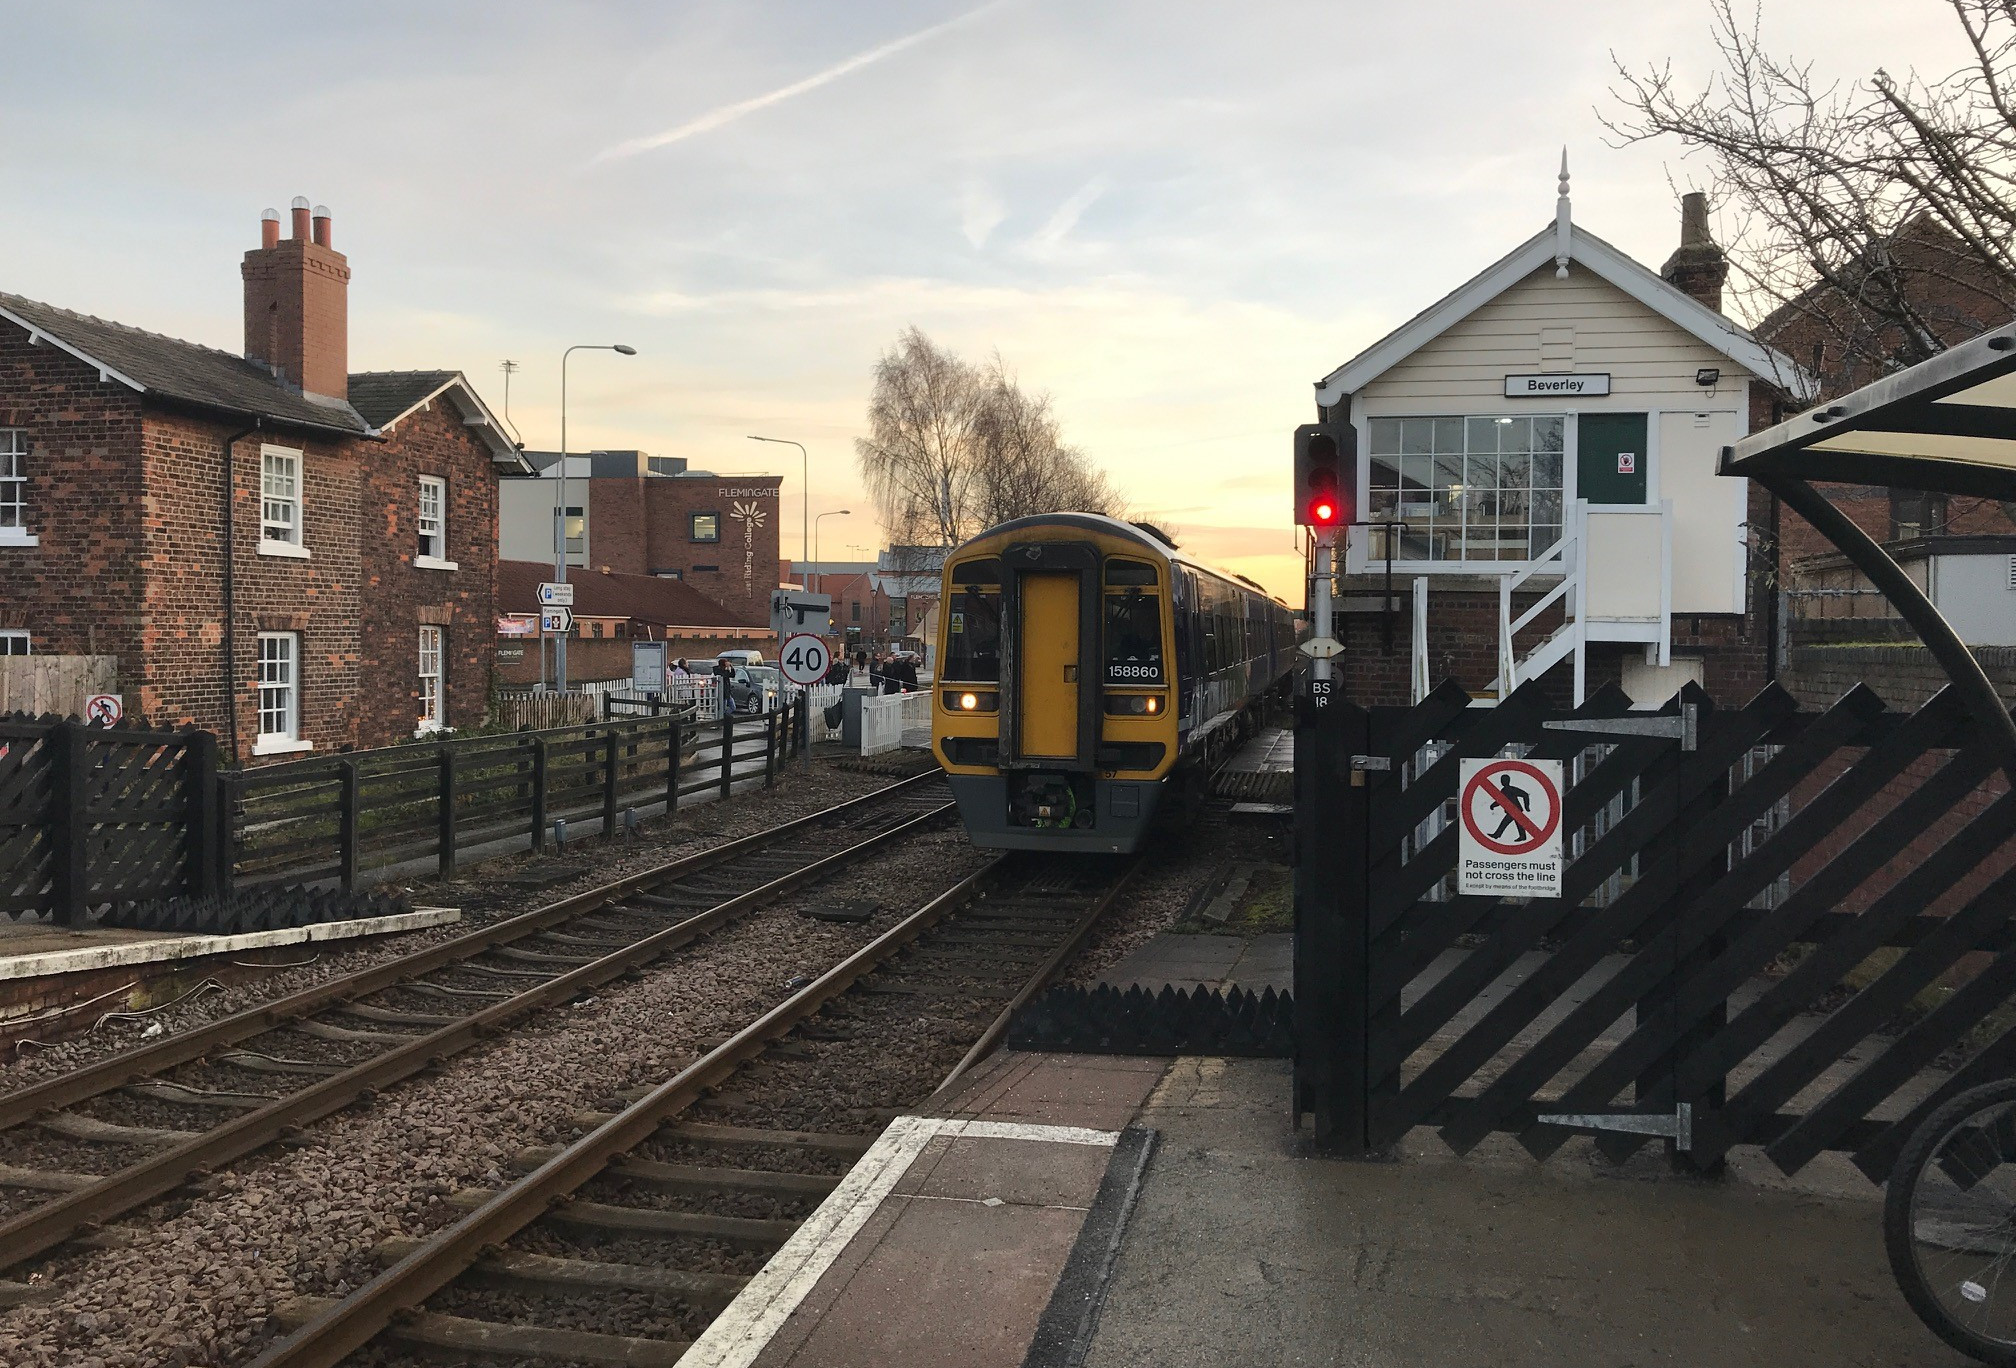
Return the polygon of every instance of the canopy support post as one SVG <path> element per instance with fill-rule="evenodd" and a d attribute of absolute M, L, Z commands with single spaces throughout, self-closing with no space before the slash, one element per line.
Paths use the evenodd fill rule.
<path fill-rule="evenodd" d="M 1780 474 L 1760 474 L 1752 477 L 1805 519 L 1840 550 L 1895 607 L 1945 671 L 1982 727 L 1988 743 L 1996 748 L 2000 765 L 2016 780 L 2016 724 L 1975 657 L 1941 613 L 1887 552 L 1828 499 L 1817 492 L 1806 480 Z"/>

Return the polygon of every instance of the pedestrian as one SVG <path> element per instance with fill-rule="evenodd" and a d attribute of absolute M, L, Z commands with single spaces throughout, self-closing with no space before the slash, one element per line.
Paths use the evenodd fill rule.
<path fill-rule="evenodd" d="M 731 716 L 737 711 L 733 691 L 733 669 L 726 658 L 717 658 L 713 673 L 719 688 L 721 714 L 725 716 Z"/>
<path fill-rule="evenodd" d="M 897 673 L 897 665 L 893 657 L 884 655 L 879 660 L 880 690 L 885 696 L 902 692 L 901 678 Z"/>
<path fill-rule="evenodd" d="M 836 655 L 832 660 L 824 679 L 824 684 L 844 686 L 849 678 L 850 668 L 848 660 L 843 656 Z"/>
<path fill-rule="evenodd" d="M 897 670 L 902 693 L 916 691 L 919 686 L 919 678 L 915 658 L 907 653 L 898 661 Z"/>

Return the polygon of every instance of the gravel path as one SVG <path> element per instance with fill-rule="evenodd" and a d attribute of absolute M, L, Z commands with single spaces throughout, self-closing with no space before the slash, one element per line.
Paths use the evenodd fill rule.
<path fill-rule="evenodd" d="M 410 1082 L 311 1130 L 296 1149 L 268 1151 L 217 1176 L 212 1193 L 132 1219 L 134 1242 L 129 1248 L 58 1255 L 42 1271 L 58 1290 L 52 1300 L 0 1316 L 0 1362 L 12 1368 L 178 1368 L 242 1363 L 272 1336 L 266 1320 L 274 1303 L 297 1294 L 340 1296 L 376 1272 L 370 1248 L 388 1235 L 422 1235 L 450 1218 L 443 1197 L 462 1187 L 501 1185 L 518 1148 L 575 1138 L 570 1113 L 603 1104 L 619 1089 L 662 1081 L 694 1056 L 788 994 L 794 980 L 825 968 L 985 861 L 956 827 L 911 841 L 876 864 L 746 918 L 648 974 L 450 1062 L 443 1074 Z M 864 925 L 829 924 L 797 916 L 797 905 L 834 896 L 880 898 L 884 907 Z"/>
<path fill-rule="evenodd" d="M 144 1032 L 155 1022 L 174 1033 L 451 939 L 476 927 L 557 901 L 625 874 L 677 859 L 865 794 L 895 782 L 888 775 L 844 768 L 830 761 L 815 761 L 810 773 L 796 772 L 776 786 L 645 822 L 635 844 L 607 846 L 593 839 L 559 856 L 514 855 L 482 863 L 451 882 L 405 882 L 394 886 L 406 889 L 416 905 L 459 907 L 464 917 L 454 924 L 356 941 L 281 948 L 278 962 L 296 966 L 197 993 L 142 1020 L 106 1020 L 92 1028 L 88 1012 L 78 1018 L 84 1033 L 49 1044 L 32 1041 L 0 1051 L 0 1092 L 10 1091 L 145 1042 Z M 535 892 L 503 882 L 533 866 L 562 862 L 584 866 L 582 874 Z"/>

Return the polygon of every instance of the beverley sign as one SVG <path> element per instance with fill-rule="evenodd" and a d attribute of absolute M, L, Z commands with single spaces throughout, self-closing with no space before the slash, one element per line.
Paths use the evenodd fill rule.
<path fill-rule="evenodd" d="M 1505 375 L 1504 380 L 1504 396 L 1510 398 L 1602 397 L 1610 394 L 1610 375 L 1606 373 L 1590 373 L 1578 374 L 1558 373 L 1554 374 Z"/>

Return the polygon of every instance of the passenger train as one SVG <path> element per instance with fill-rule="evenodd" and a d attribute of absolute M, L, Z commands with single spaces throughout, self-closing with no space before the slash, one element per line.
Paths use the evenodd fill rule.
<path fill-rule="evenodd" d="M 934 743 L 972 841 L 981 847 L 1127 853 L 1138 848 L 1171 787 L 1201 780 L 1252 726 L 1264 695 L 1282 685 L 1296 657 L 1295 626 L 1289 609 L 1250 583 L 1211 570 L 1181 554 L 1152 529 L 1102 515 L 1061 513 L 1017 519 L 997 526 L 958 547 L 944 562 L 933 717 Z"/>

